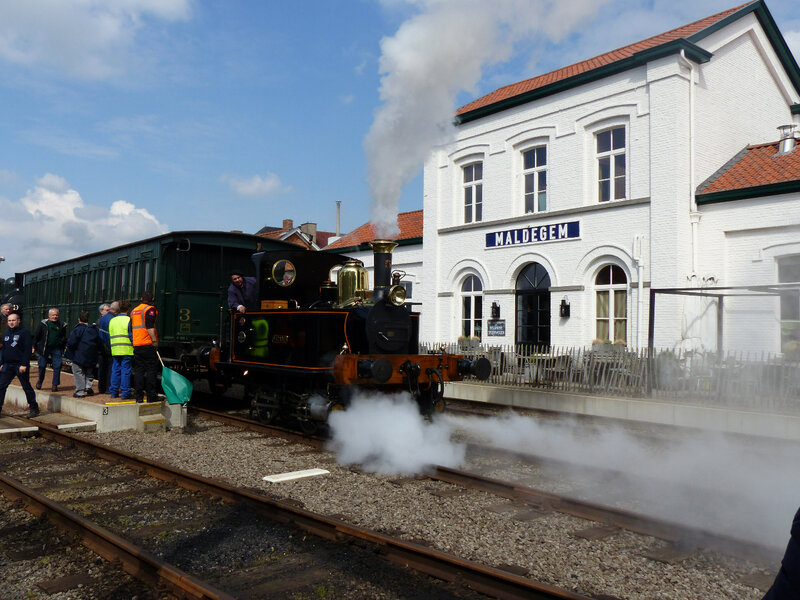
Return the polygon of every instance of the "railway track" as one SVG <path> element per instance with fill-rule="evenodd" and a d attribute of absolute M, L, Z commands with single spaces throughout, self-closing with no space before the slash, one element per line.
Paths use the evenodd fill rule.
<path fill-rule="evenodd" d="M 42 425 L 39 432 L 46 442 L 22 443 L 0 454 L 5 495 L 23 500 L 34 513 L 46 514 L 61 526 L 82 536 L 86 545 L 110 559 L 118 558 L 127 570 L 141 574 L 154 586 L 167 586 L 177 597 L 224 598 L 244 593 L 249 597 L 288 597 L 302 589 L 324 595 L 335 589 L 345 597 L 371 597 L 385 585 L 395 594 L 411 585 L 409 596 L 471 598 L 476 592 L 499 598 L 545 598 L 576 599 L 587 598 L 501 569 L 488 567 L 391 536 L 347 524 L 341 520 L 313 513 L 288 502 L 281 502 L 104 446 Z M 233 546 L 246 548 L 249 556 L 237 556 L 226 564 L 220 562 L 219 544 L 222 539 L 234 539 L 226 553 L 233 553 Z M 198 549 L 210 548 L 206 562 L 196 559 Z M 456 586 L 406 572 L 410 568 Z"/>

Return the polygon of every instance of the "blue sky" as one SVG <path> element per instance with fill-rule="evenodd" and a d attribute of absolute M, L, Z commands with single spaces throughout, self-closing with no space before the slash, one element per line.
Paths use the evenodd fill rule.
<path fill-rule="evenodd" d="M 572 63 L 732 7 L 738 1 L 586 0 L 382 0 L 4 0 L 0 6 L 0 252 L 0 277 L 92 251 L 173 230 L 206 229 L 255 231 L 288 218 L 333 232 L 336 225 L 336 200 L 342 201 L 341 228 L 345 233 L 370 220 L 372 197 L 387 192 L 389 211 L 422 209 L 421 154 L 432 139 L 410 139 L 408 122 L 425 132 L 460 105 L 497 87 Z M 796 56 L 800 53 L 800 13 L 794 0 L 768 0 L 767 5 Z M 393 100 L 392 92 L 414 78 L 421 90 Z M 391 171 L 396 176 L 391 183 L 368 185 L 368 174 Z M 396 126 L 390 106 L 418 114 Z M 376 114 L 387 117 L 382 138 Z M 365 152 L 365 140 L 372 127 L 377 132 Z M 430 81 L 447 81 L 440 95 Z"/>

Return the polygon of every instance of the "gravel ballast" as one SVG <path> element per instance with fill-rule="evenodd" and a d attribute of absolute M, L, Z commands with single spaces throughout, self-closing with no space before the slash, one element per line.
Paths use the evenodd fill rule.
<path fill-rule="evenodd" d="M 711 552 L 695 551 L 682 560 L 670 563 L 646 558 L 646 553 L 665 547 L 667 542 L 625 531 L 597 540 L 585 539 L 574 534 L 599 524 L 559 513 L 545 513 L 531 518 L 530 511 L 509 501 L 476 490 L 458 490 L 452 486 L 426 479 L 364 473 L 345 465 L 341 467 L 332 453 L 309 453 L 307 447 L 249 433 L 195 417 L 188 428 L 153 434 L 129 432 L 83 434 L 113 447 L 279 499 L 289 499 L 302 503 L 303 508 L 323 514 L 335 515 L 355 525 L 395 535 L 411 541 L 423 541 L 437 549 L 493 566 L 512 566 L 534 579 L 590 597 L 603 595 L 634 600 L 735 599 L 761 599 L 763 591 L 742 583 L 740 578 L 763 575 L 762 567 Z M 320 467 L 331 472 L 326 475 L 272 484 L 261 480 L 266 475 L 311 469 Z"/>

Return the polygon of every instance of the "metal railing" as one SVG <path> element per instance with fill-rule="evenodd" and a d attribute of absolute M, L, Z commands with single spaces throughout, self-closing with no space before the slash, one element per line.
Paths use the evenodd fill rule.
<path fill-rule="evenodd" d="M 532 345 L 489 345 L 469 343 L 420 344 L 421 352 L 443 351 L 472 357 L 486 356 L 493 365 L 488 383 L 501 386 L 612 396 L 636 397 L 701 403 L 707 405 L 800 412 L 800 357 L 764 353 L 754 354 L 732 351 L 719 354 L 676 350 L 658 350 L 650 354 L 646 348 L 636 351 L 623 346 L 606 344 L 589 347 L 539 347 Z"/>

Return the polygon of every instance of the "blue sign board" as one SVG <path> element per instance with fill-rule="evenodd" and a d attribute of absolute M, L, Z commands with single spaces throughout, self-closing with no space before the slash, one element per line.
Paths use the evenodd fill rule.
<path fill-rule="evenodd" d="M 485 248 L 491 248 L 531 244 L 577 238 L 580 238 L 580 221 L 562 223 L 528 227 L 495 232 L 486 234 Z"/>

